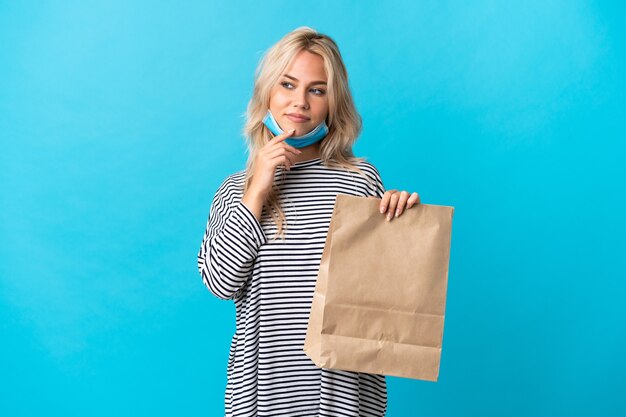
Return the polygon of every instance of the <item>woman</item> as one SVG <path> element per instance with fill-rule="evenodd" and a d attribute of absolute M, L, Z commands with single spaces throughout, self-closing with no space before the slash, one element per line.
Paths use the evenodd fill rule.
<path fill-rule="evenodd" d="M 227 369 L 228 380 L 225 392 L 225 415 L 233 416 L 384 416 L 388 404 L 385 376 L 319 368 L 304 354 L 303 347 L 311 304 L 321 257 L 336 196 L 340 193 L 381 199 L 380 210 L 390 220 L 420 201 L 418 194 L 394 190 L 385 191 L 378 170 L 370 163 L 353 155 L 352 146 L 361 130 L 361 120 L 352 101 L 346 70 L 337 46 L 332 39 L 307 27 L 301 27 L 289 33 L 270 49 L 262 59 L 256 72 L 253 95 L 249 103 L 244 133 L 249 142 L 249 156 L 245 170 L 229 175 L 218 188 L 212 202 L 206 229 L 198 256 L 198 267 L 205 285 L 217 298 L 234 300 L 236 307 L 236 330 L 232 339 Z"/>

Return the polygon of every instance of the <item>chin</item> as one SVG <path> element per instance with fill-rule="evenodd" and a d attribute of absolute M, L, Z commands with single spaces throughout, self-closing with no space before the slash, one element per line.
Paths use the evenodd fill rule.
<path fill-rule="evenodd" d="M 286 131 L 291 130 L 289 129 L 295 128 L 296 130 L 293 136 L 300 136 L 305 134 L 311 131 L 313 128 L 308 126 L 295 124 L 296 125 L 290 125 L 290 126 Z"/>

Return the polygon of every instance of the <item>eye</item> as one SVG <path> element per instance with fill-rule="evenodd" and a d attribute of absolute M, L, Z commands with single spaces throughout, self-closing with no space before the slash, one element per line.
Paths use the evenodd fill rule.
<path fill-rule="evenodd" d="M 309 91 L 313 91 L 315 95 L 320 96 L 324 95 L 325 94 L 325 90 L 317 88 L 313 88 Z M 292 89 L 293 85 L 292 83 L 287 81 L 284 81 L 280 83 L 280 85 L 288 89 Z"/>

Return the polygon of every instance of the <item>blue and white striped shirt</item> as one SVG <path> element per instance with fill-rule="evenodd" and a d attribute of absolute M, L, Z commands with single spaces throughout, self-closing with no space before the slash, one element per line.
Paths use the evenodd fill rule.
<path fill-rule="evenodd" d="M 279 199 L 287 221 L 285 232 L 286 238 L 271 239 L 276 231 L 276 225 L 266 209 L 259 221 L 242 201 L 245 170 L 228 176 L 218 188 L 212 202 L 205 232 L 198 255 L 198 267 L 204 283 L 212 294 L 224 300 L 232 299 L 236 307 L 236 330 L 232 338 L 227 368 L 227 385 L 225 391 L 225 416 L 252 416 L 265 417 L 288 416 L 384 416 L 387 408 L 387 390 L 385 376 L 319 368 L 302 352 L 314 289 L 336 195 L 341 194 L 382 198 L 384 187 L 378 171 L 370 162 L 364 161 L 356 164 L 369 177 L 370 183 L 357 172 L 325 166 L 320 158 L 295 163 L 288 172 L 277 169 L 275 183 L 280 190 Z"/>

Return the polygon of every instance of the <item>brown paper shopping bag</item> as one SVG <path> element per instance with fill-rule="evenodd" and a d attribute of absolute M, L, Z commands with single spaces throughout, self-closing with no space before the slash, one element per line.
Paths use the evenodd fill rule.
<path fill-rule="evenodd" d="M 336 199 L 322 256 L 304 344 L 304 352 L 319 367 L 434 381 L 438 380 L 444 323 L 453 207 L 421 204 L 406 209 L 402 215 L 387 222 L 379 210 L 380 199 L 339 194 Z"/>

